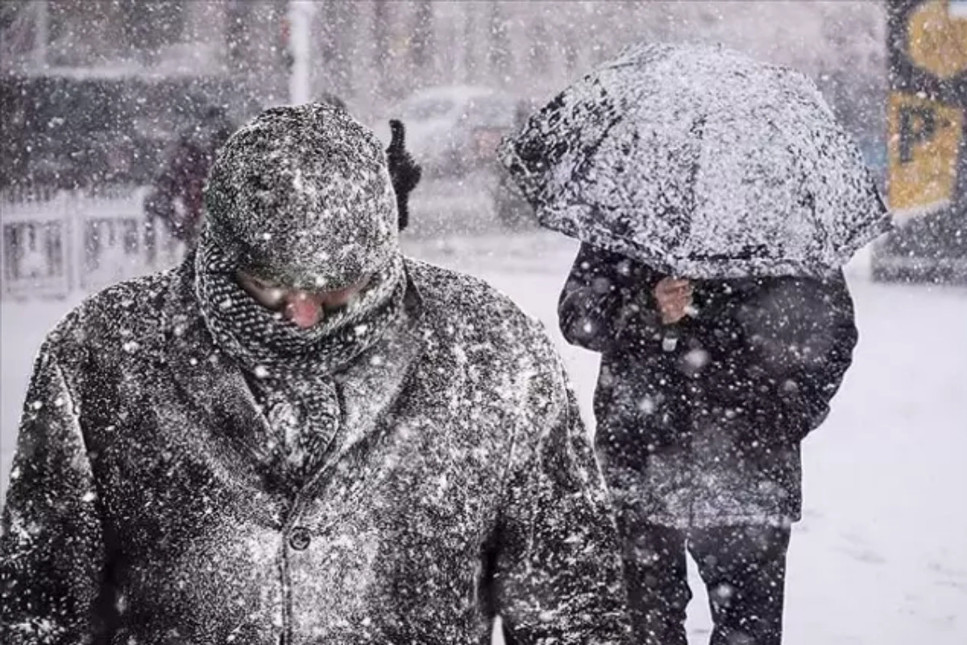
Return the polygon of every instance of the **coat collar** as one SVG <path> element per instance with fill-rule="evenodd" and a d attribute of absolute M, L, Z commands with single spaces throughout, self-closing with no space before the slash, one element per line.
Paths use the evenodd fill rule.
<path fill-rule="evenodd" d="M 160 295 L 161 326 L 149 349 L 155 361 L 166 371 L 166 375 L 190 404 L 200 426 L 211 429 L 215 436 L 226 441 L 251 465 L 262 471 L 272 463 L 266 440 L 273 432 L 257 403 L 238 364 L 216 346 L 205 324 L 194 293 L 193 261 L 189 256 L 172 274 L 169 288 Z M 425 337 L 420 330 L 426 323 L 422 296 L 407 270 L 407 292 L 402 322 L 347 367 L 333 376 L 340 388 L 343 408 L 342 427 L 336 438 L 332 454 L 319 465 L 324 471 L 352 449 L 370 438 L 401 393 L 413 368 L 426 350 Z M 307 486 L 319 478 L 320 471 L 307 479 Z"/>

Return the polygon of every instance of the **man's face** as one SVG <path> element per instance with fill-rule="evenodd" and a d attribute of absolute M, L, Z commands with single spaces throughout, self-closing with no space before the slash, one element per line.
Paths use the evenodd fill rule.
<path fill-rule="evenodd" d="M 315 291 L 289 288 L 271 283 L 243 272 L 238 272 L 236 277 L 242 288 L 260 304 L 270 310 L 280 312 L 284 317 L 303 329 L 308 329 L 323 320 L 327 310 L 331 311 L 346 306 L 366 287 L 370 280 L 369 275 L 347 287 L 334 290 L 321 290 Z"/>

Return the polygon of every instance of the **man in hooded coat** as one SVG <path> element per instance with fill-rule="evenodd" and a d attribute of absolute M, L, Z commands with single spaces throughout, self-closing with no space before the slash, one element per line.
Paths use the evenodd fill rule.
<path fill-rule="evenodd" d="M 110 287 L 72 311 L 44 342 L 27 395 L 0 538 L 0 641 L 9 645 L 45 643 L 239 643 L 261 645 L 317 643 L 486 643 L 499 614 L 509 643 L 624 643 L 627 629 L 616 536 L 605 490 L 560 361 L 540 326 L 479 280 L 403 258 L 398 247 L 396 206 L 384 154 L 374 136 L 341 110 L 318 104 L 270 109 L 232 136 L 215 162 L 206 191 L 207 218 L 197 249 L 176 269 Z"/>

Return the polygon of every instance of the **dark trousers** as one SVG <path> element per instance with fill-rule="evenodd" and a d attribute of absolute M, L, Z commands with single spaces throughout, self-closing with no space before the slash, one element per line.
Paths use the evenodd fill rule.
<path fill-rule="evenodd" d="M 711 645 L 780 645 L 781 639 L 786 554 L 790 535 L 788 528 L 765 525 L 717 527 L 684 532 L 666 527 L 623 520 L 618 522 L 622 533 L 625 571 L 636 643 L 640 645 L 687 645 L 685 625 L 686 607 L 691 597 L 686 571 L 686 551 L 693 556 L 708 591 L 714 627 L 710 641 Z"/>

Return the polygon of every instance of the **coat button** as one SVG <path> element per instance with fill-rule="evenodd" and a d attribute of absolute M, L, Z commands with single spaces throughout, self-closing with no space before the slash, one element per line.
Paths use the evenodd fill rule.
<path fill-rule="evenodd" d="M 292 549 L 299 551 L 305 550 L 309 545 L 311 541 L 311 536 L 309 530 L 304 527 L 294 527 L 290 533 L 289 538 L 289 544 Z"/>

